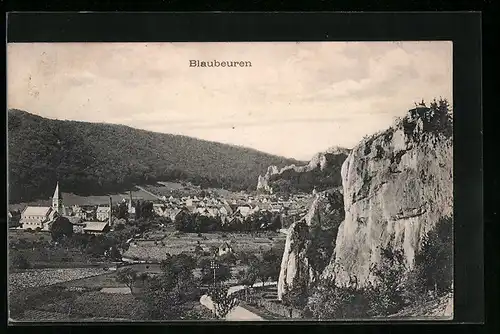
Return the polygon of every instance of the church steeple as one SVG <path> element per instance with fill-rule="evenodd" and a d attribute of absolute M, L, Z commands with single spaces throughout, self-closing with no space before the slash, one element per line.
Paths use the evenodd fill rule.
<path fill-rule="evenodd" d="M 53 210 L 61 214 L 63 213 L 63 201 L 61 193 L 59 187 L 59 183 L 57 182 L 54 194 L 52 200 L 52 206 Z"/>

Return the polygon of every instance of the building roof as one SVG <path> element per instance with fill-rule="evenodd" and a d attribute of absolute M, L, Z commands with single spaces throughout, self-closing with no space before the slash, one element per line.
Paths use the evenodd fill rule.
<path fill-rule="evenodd" d="M 72 224 L 81 224 L 79 223 L 85 224 L 83 223 L 82 222 L 82 218 L 81 218 L 77 216 L 66 216 L 66 217 L 70 222 Z"/>
<path fill-rule="evenodd" d="M 86 222 L 86 226 L 84 228 L 85 231 L 103 231 L 108 224 L 108 222 Z"/>
<path fill-rule="evenodd" d="M 110 211 L 110 207 L 108 206 L 100 206 L 97 208 L 97 212 L 106 212 Z"/>
<path fill-rule="evenodd" d="M 56 198 L 61 199 L 62 197 L 59 187 L 59 183 L 57 182 L 53 198 Z"/>
<path fill-rule="evenodd" d="M 39 206 L 27 206 L 23 212 L 24 215 L 27 216 L 44 216 L 48 215 L 51 209 L 51 207 Z"/>

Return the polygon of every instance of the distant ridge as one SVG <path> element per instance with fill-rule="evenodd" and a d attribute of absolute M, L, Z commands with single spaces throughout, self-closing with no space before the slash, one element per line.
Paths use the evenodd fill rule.
<path fill-rule="evenodd" d="M 266 171 L 269 165 L 285 166 L 302 162 L 261 152 L 253 149 L 207 141 L 179 135 L 166 134 L 137 129 L 122 125 L 55 120 L 45 118 L 17 109 L 10 109 L 8 113 L 8 162 L 9 202 L 14 203 L 49 197 L 55 182 L 59 181 L 64 190 L 80 195 L 99 194 L 121 191 L 133 185 L 172 180 L 186 180 L 203 187 L 221 187 L 234 190 L 254 189 L 257 177 Z"/>

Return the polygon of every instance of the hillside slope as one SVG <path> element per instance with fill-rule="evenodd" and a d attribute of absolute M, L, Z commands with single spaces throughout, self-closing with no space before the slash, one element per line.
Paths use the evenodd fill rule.
<path fill-rule="evenodd" d="M 251 149 L 211 142 L 183 136 L 151 132 L 120 125 L 53 120 L 41 117 L 19 110 L 8 110 L 9 202 L 14 203 L 50 196 L 56 181 L 59 180 L 65 189 L 79 195 L 98 194 L 114 191 L 120 191 L 134 184 L 148 183 L 160 180 L 188 180 L 197 185 L 219 187 L 236 190 L 255 188 L 255 179 L 271 165 L 284 166 L 301 162 L 295 160 L 275 156 Z"/>

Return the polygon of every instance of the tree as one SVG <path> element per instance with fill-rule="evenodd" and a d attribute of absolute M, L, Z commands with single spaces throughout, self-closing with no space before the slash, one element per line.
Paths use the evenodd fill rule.
<path fill-rule="evenodd" d="M 115 245 L 111 246 L 106 254 L 110 259 L 116 261 L 120 261 L 122 258 L 122 256 L 120 252 Z"/>
<path fill-rule="evenodd" d="M 192 215 L 185 211 L 181 211 L 175 218 L 175 226 L 176 230 L 184 232 L 193 232 L 194 230 L 194 225 L 195 227 L 194 221 L 196 217 L 196 214 Z"/>
<path fill-rule="evenodd" d="M 146 282 L 143 294 L 148 318 L 154 320 L 170 320 L 175 319 L 177 320 L 187 312 L 186 305 L 189 302 L 199 301 L 199 282 L 194 278 L 192 270 L 195 264 L 194 259 L 184 254 L 169 256 L 162 264 L 163 273 L 157 277 L 150 277 Z"/>
<path fill-rule="evenodd" d="M 215 270 L 215 278 L 216 282 L 223 282 L 228 280 L 232 277 L 230 267 L 222 263 L 217 263 L 218 267 Z M 209 284 L 214 282 L 214 269 L 211 268 L 211 261 L 204 261 L 201 270 L 201 279 L 202 283 Z"/>
<path fill-rule="evenodd" d="M 306 306 L 308 299 L 308 287 L 309 283 L 304 275 L 299 275 L 294 278 L 293 283 L 291 287 L 287 286 L 285 288 L 286 293 L 282 296 L 282 300 L 283 304 L 292 308 L 302 309 Z"/>
<path fill-rule="evenodd" d="M 58 216 L 52 224 L 50 230 L 52 238 L 52 240 L 57 241 L 59 241 L 65 237 L 71 237 L 73 234 L 73 227 L 71 223 L 68 218 L 62 216 Z"/>
<path fill-rule="evenodd" d="M 116 216 L 118 219 L 122 219 L 127 220 L 129 215 L 128 211 L 128 207 L 126 202 L 121 202 L 118 206 L 116 214 Z"/>
<path fill-rule="evenodd" d="M 215 310 L 215 314 L 219 319 L 224 319 L 228 313 L 236 307 L 239 303 L 237 299 L 228 294 L 228 288 L 223 285 L 218 285 L 210 288 L 208 293 L 214 305 Z"/>
<path fill-rule="evenodd" d="M 258 275 L 257 270 L 256 272 L 255 267 L 248 267 L 248 268 L 240 270 L 237 277 L 239 281 L 239 283 L 247 287 L 252 287 L 255 283 L 257 281 Z"/>
<path fill-rule="evenodd" d="M 452 126 L 451 107 L 447 99 L 440 98 L 439 100 L 434 99 L 431 103 L 429 108 L 432 113 L 431 130 L 442 133 L 447 137 L 451 136 L 453 131 Z"/>
<path fill-rule="evenodd" d="M 281 267 L 281 257 L 277 254 L 275 250 L 268 250 L 262 254 L 262 258 L 255 262 L 252 262 L 250 265 L 253 271 L 257 273 L 257 275 L 263 284 L 270 278 L 274 280 L 278 278 Z"/>
<path fill-rule="evenodd" d="M 414 265 L 408 276 L 406 284 L 405 282 L 406 297 L 411 301 L 426 296 L 429 291 L 433 292 L 435 296 L 443 295 L 451 291 L 453 278 L 453 217 L 443 217 L 438 222 L 434 228 L 423 239 L 422 246 L 415 256 Z"/>
<path fill-rule="evenodd" d="M 399 249 L 394 250 L 390 247 L 380 249 L 381 258 L 379 263 L 371 267 L 371 272 L 375 278 L 374 287 L 377 297 L 373 304 L 374 312 L 379 315 L 387 315 L 397 313 L 404 305 L 404 290 L 404 277 L 406 270 L 404 255 L 403 251 Z"/>
<path fill-rule="evenodd" d="M 116 276 L 116 281 L 124 284 L 132 290 L 133 287 L 138 277 L 137 271 L 134 270 L 130 268 L 125 268 L 117 271 Z"/>
<path fill-rule="evenodd" d="M 351 286 L 337 286 L 334 281 L 323 281 L 313 289 L 307 305 L 304 311 L 305 315 L 320 320 L 347 319 L 359 319 L 366 318 L 372 315 L 370 310 L 371 306 L 371 301 L 365 289 L 357 289 Z"/>
<path fill-rule="evenodd" d="M 196 261 L 193 257 L 183 253 L 174 256 L 168 255 L 167 258 L 160 263 L 160 266 L 165 275 L 172 275 L 176 277 L 185 272 L 190 274 L 196 266 Z"/>

